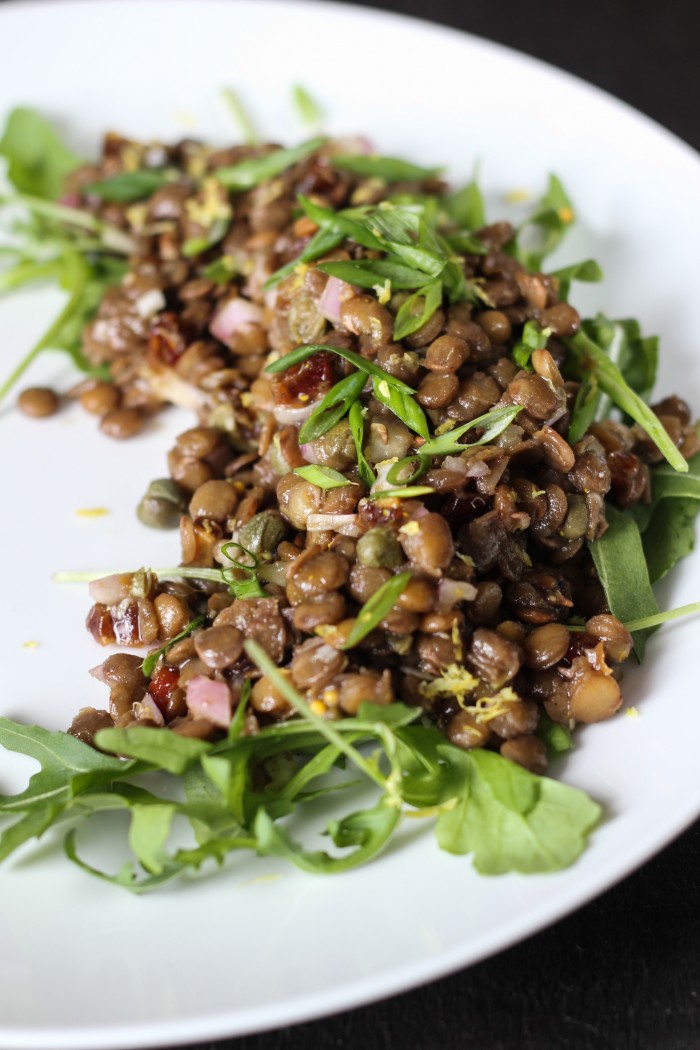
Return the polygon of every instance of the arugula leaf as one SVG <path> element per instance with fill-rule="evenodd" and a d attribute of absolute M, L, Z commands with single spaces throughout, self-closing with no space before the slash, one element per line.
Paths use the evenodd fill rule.
<path fill-rule="evenodd" d="M 607 395 L 613 404 L 624 412 L 641 426 L 674 469 L 680 472 L 686 472 L 688 468 L 684 458 L 675 446 L 657 417 L 625 379 L 620 369 L 597 343 L 582 329 L 565 341 L 574 361 L 581 379 L 591 372 L 595 377 L 601 391 Z"/>
<path fill-rule="evenodd" d="M 332 156 L 332 162 L 334 166 L 363 178 L 380 178 L 387 182 L 420 181 L 425 181 L 436 178 L 445 169 L 438 167 L 427 168 L 399 159 L 390 157 L 374 155 L 347 155 L 341 154 Z"/>
<path fill-rule="evenodd" d="M 454 785 L 456 804 L 438 817 L 436 835 L 441 848 L 456 854 L 472 853 L 474 866 L 482 874 L 503 874 L 510 871 L 529 873 L 556 871 L 572 863 L 583 851 L 587 834 L 600 819 L 601 808 L 581 791 L 549 779 L 537 776 L 497 754 L 482 749 L 465 752 L 446 744 L 437 747 L 448 766 L 448 775 Z"/>
<path fill-rule="evenodd" d="M 71 293 L 68 300 L 56 319 L 43 336 L 25 356 L 0 387 L 0 402 L 4 398 L 36 358 L 45 350 L 61 350 L 67 353 L 79 368 L 89 374 L 97 375 L 103 378 L 109 378 L 109 373 L 104 374 L 104 369 L 93 369 L 82 354 L 81 345 L 82 332 L 88 320 L 94 313 L 106 290 L 123 272 L 123 267 L 114 261 L 97 263 L 91 268 L 75 251 L 65 251 L 60 268 L 61 282 Z"/>
<path fill-rule="evenodd" d="M 342 648 L 346 650 L 354 647 L 368 635 L 391 611 L 399 597 L 408 585 L 412 577 L 411 572 L 407 571 L 393 576 L 384 583 L 361 608 L 354 624 Z"/>
<path fill-rule="evenodd" d="M 0 745 L 8 750 L 27 755 L 40 762 L 42 770 L 33 774 L 25 791 L 15 796 L 0 796 L 0 813 L 22 812 L 44 807 L 48 805 L 61 807 L 91 784 L 105 782 L 116 775 L 126 775 L 135 765 L 100 753 L 69 734 L 49 731 L 36 726 L 24 726 L 0 716 Z"/>
<path fill-rule="evenodd" d="M 364 454 L 364 417 L 362 408 L 359 401 L 354 401 L 349 410 L 348 420 L 355 447 L 360 477 L 367 486 L 371 487 L 376 479 L 372 469 Z"/>
<path fill-rule="evenodd" d="M 302 466 L 295 468 L 293 472 L 303 478 L 307 481 L 325 490 L 350 485 L 351 483 L 343 474 L 332 468 L 309 464 L 311 465 Z"/>
<path fill-rule="evenodd" d="M 556 249 L 574 219 L 573 207 L 559 179 L 550 173 L 547 191 L 538 203 L 534 212 L 521 224 L 507 248 L 527 269 L 535 272 L 540 271 L 544 259 Z M 523 235 L 526 231 L 534 237 L 534 244 L 531 248 L 522 245 Z"/>
<path fill-rule="evenodd" d="M 491 410 L 487 413 L 445 433 L 431 438 L 420 447 L 420 454 L 425 456 L 458 454 L 468 448 L 487 444 L 501 434 L 513 421 L 521 410 L 521 406 L 503 406 Z M 485 430 L 479 439 L 470 443 L 461 443 L 457 440 L 470 430 L 481 426 Z"/>
<path fill-rule="evenodd" d="M 211 745 L 203 741 L 178 735 L 169 729 L 143 726 L 133 726 L 124 729 L 116 728 L 105 728 L 96 733 L 95 744 L 104 750 L 146 762 L 156 769 L 161 769 L 174 774 L 181 775 L 203 755 L 210 750 Z"/>
<path fill-rule="evenodd" d="M 303 870 L 317 874 L 341 873 L 362 865 L 377 855 L 386 845 L 400 820 L 400 811 L 387 796 L 382 796 L 374 807 L 354 813 L 338 822 L 330 822 L 329 832 L 334 844 L 340 847 L 358 847 L 351 853 L 341 857 L 333 857 L 323 851 L 306 851 L 277 825 L 272 822 L 264 809 L 259 809 L 254 826 L 260 851 L 266 854 L 284 857 Z"/>
<path fill-rule="evenodd" d="M 0 156 L 4 156 L 8 162 L 8 176 L 11 183 L 21 192 L 54 201 L 61 196 L 65 177 L 80 165 L 81 160 L 64 146 L 52 128 L 36 111 L 23 107 L 18 107 L 9 114 L 0 145 Z"/>
<path fill-rule="evenodd" d="M 263 182 L 276 177 L 289 168 L 299 163 L 322 147 L 326 141 L 322 136 L 310 140 L 296 147 L 288 149 L 277 149 L 261 157 L 247 159 L 233 165 L 217 169 L 213 174 L 222 185 L 232 191 L 243 191 L 251 189 Z"/>
<path fill-rule="evenodd" d="M 162 169 L 141 169 L 129 172 L 124 172 L 106 179 L 90 183 L 82 188 L 82 193 L 96 196 L 111 203 L 130 203 L 142 200 L 151 196 L 159 189 L 172 181 L 172 173 Z"/>
<path fill-rule="evenodd" d="M 550 276 L 555 277 L 559 283 L 559 300 L 568 301 L 570 286 L 574 280 L 582 282 L 594 283 L 603 280 L 603 272 L 598 263 L 592 259 L 588 259 L 551 272 Z"/>
<path fill-rule="evenodd" d="M 606 503 L 606 515 L 609 527 L 601 538 L 588 544 L 611 613 L 623 623 L 658 614 L 659 610 L 651 586 L 647 564 L 638 527 L 632 517 Z M 637 631 L 634 635 L 634 651 L 639 663 L 643 658 L 647 632 Z"/>
<path fill-rule="evenodd" d="M 486 223 L 486 214 L 484 200 L 476 178 L 472 178 L 463 188 L 448 196 L 445 202 L 445 209 L 449 217 L 461 228 L 468 231 L 473 231 L 483 228 Z"/>
<path fill-rule="evenodd" d="M 665 463 L 651 469 L 651 503 L 637 505 L 633 510 L 633 515 L 642 534 L 642 541 L 651 583 L 656 582 L 668 573 L 679 560 L 686 556 L 695 548 L 695 522 L 700 510 L 700 452 L 688 461 L 688 472 L 680 475 Z"/>

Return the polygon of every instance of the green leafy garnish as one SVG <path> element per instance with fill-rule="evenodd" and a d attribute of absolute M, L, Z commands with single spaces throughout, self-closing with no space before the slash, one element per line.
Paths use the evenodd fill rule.
<path fill-rule="evenodd" d="M 251 189 L 263 182 L 276 177 L 289 168 L 301 162 L 324 145 L 326 138 L 318 137 L 291 149 L 277 149 L 261 157 L 247 159 L 233 165 L 217 169 L 214 173 L 218 181 L 229 190 L 240 192 Z"/>
<path fill-rule="evenodd" d="M 371 487 L 376 479 L 373 471 L 364 453 L 364 414 L 359 401 L 354 401 L 349 409 L 348 420 L 355 447 L 360 477 L 367 486 Z"/>
<path fill-rule="evenodd" d="M 237 94 L 231 88 L 223 88 L 221 95 L 227 107 L 229 112 L 238 126 L 244 142 L 249 145 L 258 145 L 260 141 L 259 136 L 250 117 Z"/>
<path fill-rule="evenodd" d="M 230 561 L 232 566 L 221 569 L 221 578 L 228 586 L 230 593 L 239 599 L 266 597 L 266 593 L 259 581 L 257 571 L 260 565 L 260 561 L 256 554 L 236 541 L 230 541 L 222 545 L 220 553 Z M 249 560 L 246 564 L 231 554 L 232 550 L 239 551 Z"/>
<path fill-rule="evenodd" d="M 415 498 L 426 495 L 433 494 L 435 490 L 429 486 L 405 486 L 400 488 L 381 490 L 372 493 L 368 498 L 375 500 L 388 499 L 404 499 Z"/>
<path fill-rule="evenodd" d="M 420 454 L 425 456 L 458 454 L 468 448 L 487 444 L 501 434 L 510 425 L 521 410 L 521 406 L 503 406 L 492 410 L 485 414 L 461 426 L 450 430 L 444 434 L 432 438 L 421 446 Z M 470 430 L 479 427 L 485 429 L 479 440 L 469 443 L 461 443 L 457 440 Z"/>
<path fill-rule="evenodd" d="M 508 247 L 509 251 L 529 270 L 536 272 L 540 270 L 544 259 L 556 249 L 570 226 L 574 220 L 573 206 L 558 178 L 550 173 L 547 191 L 540 200 L 534 212 L 522 223 Z"/>
<path fill-rule="evenodd" d="M 331 468 L 310 464 L 311 465 L 301 466 L 294 469 L 293 473 L 297 474 L 309 482 L 325 490 L 350 485 L 351 483 L 343 474 L 336 470 Z"/>
<path fill-rule="evenodd" d="M 319 128 L 323 120 L 323 113 L 318 103 L 301 84 L 296 84 L 293 89 L 293 101 L 301 121 L 311 129 Z"/>
<path fill-rule="evenodd" d="M 37 112 L 20 106 L 9 114 L 0 144 L 0 156 L 5 157 L 8 163 L 8 179 L 20 192 L 49 200 L 55 200 L 60 197 L 66 176 L 78 167 L 81 162 L 79 158 L 65 147 L 49 124 Z"/>
<path fill-rule="evenodd" d="M 589 549 L 610 610 L 623 624 L 659 614 L 658 606 L 652 590 L 638 526 L 631 516 L 606 505 L 606 515 L 609 527 L 601 538 L 589 544 Z M 634 651 L 640 663 L 644 655 L 646 633 L 640 629 L 634 635 Z"/>
<path fill-rule="evenodd" d="M 673 443 L 658 418 L 629 383 L 625 379 L 620 369 L 605 352 L 582 328 L 572 337 L 565 341 L 580 375 L 593 374 L 600 390 L 609 397 L 612 403 L 624 412 L 640 425 L 674 469 L 680 472 L 686 472 L 688 468 L 684 458 Z"/>
<path fill-rule="evenodd" d="M 143 661 L 141 666 L 142 671 L 145 676 L 150 678 L 157 665 L 161 658 L 164 658 L 173 646 L 187 637 L 202 626 L 204 622 L 204 616 L 198 616 L 188 623 L 185 628 L 169 641 L 162 647 L 150 653 Z"/>
<path fill-rule="evenodd" d="M 411 484 L 418 480 L 429 469 L 430 463 L 430 457 L 420 454 L 414 454 L 396 461 L 386 474 L 386 480 L 392 484 Z M 410 470 L 409 474 L 405 476 L 405 470 Z"/>
<path fill-rule="evenodd" d="M 536 322 L 528 320 L 523 327 L 521 339 L 513 348 L 512 355 L 514 362 L 521 368 L 526 369 L 530 367 L 530 360 L 535 350 L 544 349 L 551 334 L 551 329 L 541 329 Z"/>
<path fill-rule="evenodd" d="M 389 279 L 392 288 L 398 290 L 411 290 L 421 288 L 425 285 L 425 274 L 388 259 L 376 260 L 335 261 L 318 264 L 318 270 L 357 286 L 372 289 L 379 285 L 383 285 Z"/>
<path fill-rule="evenodd" d="M 390 375 L 373 363 L 355 352 L 339 347 L 323 344 L 310 344 L 299 348 L 279 358 L 266 367 L 266 372 L 275 374 L 302 362 L 315 353 L 323 351 L 335 353 L 354 365 L 361 371 L 372 377 L 374 395 L 419 435 L 428 438 L 427 420 L 423 411 L 413 399 L 415 392 L 411 387 Z M 331 425 L 341 418 L 341 412 Z"/>
<path fill-rule="evenodd" d="M 434 280 L 420 288 L 402 304 L 396 316 L 393 335 L 395 340 L 399 341 L 421 328 L 432 316 L 442 303 L 442 283 L 438 280 Z"/>
<path fill-rule="evenodd" d="M 461 228 L 467 231 L 479 230 L 486 225 L 486 213 L 483 197 L 476 176 L 461 189 L 449 195 L 445 202 L 445 208 L 449 217 Z"/>
<path fill-rule="evenodd" d="M 697 517 L 700 512 L 700 452 L 688 461 L 688 473 L 679 474 L 665 462 L 651 469 L 651 502 L 637 505 L 630 510 L 640 530 L 650 579 L 653 584 L 666 575 L 677 562 L 691 553 L 695 546 L 695 526 Z"/>
<path fill-rule="evenodd" d="M 377 627 L 393 608 L 398 598 L 410 582 L 412 574 L 407 571 L 398 574 L 387 580 L 361 608 L 354 625 L 342 649 L 349 649 L 355 646 Z"/>
<path fill-rule="evenodd" d="M 76 365 L 86 373 L 104 379 L 109 379 L 109 373 L 102 369 L 94 369 L 86 360 L 81 349 L 82 333 L 85 325 L 97 309 L 107 287 L 114 283 L 124 272 L 123 264 L 105 260 L 92 266 L 85 262 L 82 257 L 73 251 L 66 251 L 57 268 L 62 286 L 70 293 L 68 300 L 56 319 L 41 338 L 19 363 L 0 387 L 0 402 L 5 397 L 37 357 L 45 350 L 60 350 L 68 354 Z"/>
<path fill-rule="evenodd" d="M 373 155 L 334 155 L 331 161 L 335 167 L 348 171 L 362 178 L 380 178 L 387 182 L 418 181 L 425 181 L 437 177 L 444 169 L 439 167 L 427 168 L 396 158 Z"/>
<path fill-rule="evenodd" d="M 559 283 L 559 300 L 568 301 L 570 286 L 573 281 L 593 283 L 603 280 L 603 271 L 597 262 L 591 258 L 551 272 L 551 276 L 556 278 Z"/>
<path fill-rule="evenodd" d="M 157 190 L 172 181 L 172 174 L 167 171 L 158 169 L 142 169 L 129 172 L 124 172 L 101 181 L 88 184 L 82 188 L 82 193 L 93 195 L 112 203 L 129 203 L 138 201 L 148 198 Z"/>
<path fill-rule="evenodd" d="M 299 430 L 299 440 L 300 444 L 308 443 L 322 436 L 345 416 L 354 402 L 358 399 L 367 381 L 366 374 L 362 371 L 358 371 L 347 376 L 334 385 L 314 409 L 312 413 Z"/>

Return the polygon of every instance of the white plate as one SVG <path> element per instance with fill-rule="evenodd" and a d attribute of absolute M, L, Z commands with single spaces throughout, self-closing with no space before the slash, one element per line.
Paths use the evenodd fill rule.
<path fill-rule="evenodd" d="M 555 876 L 479 878 L 466 861 L 440 853 L 426 827 L 362 871 L 327 879 L 303 875 L 277 861 L 250 859 L 219 877 L 137 899 L 82 875 L 49 843 L 0 868 L 0 1048 L 129 1047 L 213 1039 L 290 1023 L 398 992 L 494 953 L 577 907 L 644 861 L 700 812 L 696 748 L 700 725 L 696 664 L 698 621 L 677 623 L 652 642 L 643 672 L 629 674 L 625 697 L 640 713 L 586 730 L 563 773 L 602 802 L 608 815 L 579 864 Z M 557 171 L 577 202 L 580 222 L 560 258 L 596 255 L 607 271 L 606 283 L 579 296 L 579 303 L 620 316 L 637 316 L 664 340 L 661 392 L 679 391 L 700 406 L 700 372 L 697 355 L 697 245 L 700 241 L 700 163 L 690 149 L 635 112 L 571 77 L 483 41 L 410 20 L 323 3 L 118 2 L 3 5 L 0 11 L 0 114 L 21 103 L 40 107 L 87 153 L 110 126 L 137 136 L 230 138 L 234 134 L 217 91 L 226 84 L 238 88 L 265 134 L 290 142 L 303 134 L 290 106 L 290 85 L 300 80 L 324 104 L 331 132 L 369 134 L 383 152 L 451 164 L 455 177 L 466 177 L 479 157 L 494 217 L 502 212 L 503 195 L 514 188 L 540 192 L 548 170 Z M 163 473 L 165 450 L 184 418 L 165 416 L 146 437 L 122 446 L 108 442 L 78 410 L 41 424 L 23 419 L 11 406 L 0 411 L 3 519 L 2 713 L 62 729 L 78 706 L 105 699 L 85 670 L 101 658 L 81 625 L 89 602 L 84 591 L 49 584 L 55 569 L 174 563 L 177 539 L 140 528 L 131 509 L 149 479 Z M 31 292 L 0 302 L 3 373 L 41 331 L 58 302 L 55 295 Z M 662 601 L 678 605 L 699 597 L 700 565 L 697 555 L 663 589 Z M 32 764 L 0 753 L 2 789 L 16 788 Z M 45 357 L 29 377 L 66 386 L 69 377 L 60 359 Z M 74 510 L 99 505 L 111 510 L 104 518 L 80 519 Z"/>

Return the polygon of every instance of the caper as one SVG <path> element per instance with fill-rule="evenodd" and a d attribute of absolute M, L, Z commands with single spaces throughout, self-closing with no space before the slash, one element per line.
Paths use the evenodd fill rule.
<path fill-rule="evenodd" d="M 285 535 L 286 529 L 281 515 L 276 511 L 269 510 L 256 513 L 241 529 L 239 535 L 239 541 L 243 547 L 256 554 L 274 553 Z"/>
<path fill-rule="evenodd" d="M 377 526 L 366 533 L 357 541 L 357 559 L 363 565 L 372 567 L 393 568 L 402 563 L 405 559 L 402 549 L 396 537 L 390 528 L 383 526 Z"/>
<path fill-rule="evenodd" d="M 152 481 L 149 485 L 147 491 L 137 508 L 137 517 L 144 524 L 153 528 L 168 529 L 177 527 L 181 516 L 187 505 L 186 495 L 181 487 L 170 478 L 163 478 Z"/>

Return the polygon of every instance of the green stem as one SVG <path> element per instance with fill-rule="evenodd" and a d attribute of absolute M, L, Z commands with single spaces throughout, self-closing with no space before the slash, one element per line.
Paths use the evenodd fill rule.
<path fill-rule="evenodd" d="M 367 777 L 375 782 L 383 790 L 387 789 L 387 779 L 375 768 L 328 722 L 316 715 L 287 678 L 282 674 L 263 648 L 251 640 L 246 640 L 244 648 L 250 658 L 296 711 L 323 736 L 326 740 L 349 758 Z"/>
<path fill-rule="evenodd" d="M 700 602 L 694 602 L 674 609 L 625 623 L 626 628 L 631 632 L 645 629 L 657 626 L 669 621 L 700 612 Z"/>

